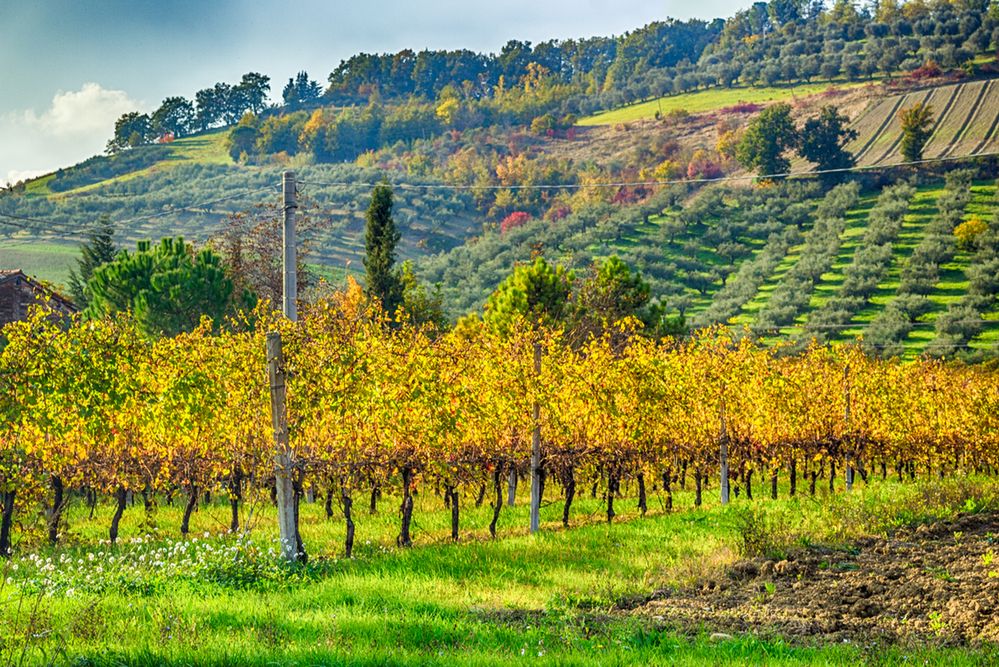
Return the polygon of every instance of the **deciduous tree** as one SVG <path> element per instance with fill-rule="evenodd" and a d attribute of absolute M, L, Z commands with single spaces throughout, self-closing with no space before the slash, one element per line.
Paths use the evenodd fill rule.
<path fill-rule="evenodd" d="M 903 135 L 901 145 L 901 152 L 905 160 L 910 162 L 922 160 L 923 151 L 931 133 L 933 118 L 933 111 L 930 105 L 923 103 L 917 103 L 912 106 L 904 109 L 900 112 L 900 116 Z"/>
<path fill-rule="evenodd" d="M 806 120 L 801 133 L 801 143 L 799 152 L 802 157 L 816 164 L 819 170 L 847 169 L 855 164 L 854 156 L 845 149 L 845 145 L 857 136 L 856 130 L 848 127 L 849 120 L 845 115 L 841 115 L 835 106 L 826 106 L 821 109 L 819 116 Z M 834 177 L 825 180 L 836 180 Z"/>
<path fill-rule="evenodd" d="M 791 117 L 791 106 L 783 103 L 774 105 L 760 112 L 749 124 L 737 148 L 736 155 L 738 160 L 744 167 L 758 170 L 761 177 L 787 173 L 791 164 L 785 153 L 799 146 L 800 136 Z"/>

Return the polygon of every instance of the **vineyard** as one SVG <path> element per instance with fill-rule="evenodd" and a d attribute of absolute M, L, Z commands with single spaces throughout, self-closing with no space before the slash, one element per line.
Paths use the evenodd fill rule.
<path fill-rule="evenodd" d="M 280 330 L 284 342 L 294 498 L 325 498 L 328 515 L 338 506 L 348 527 L 344 550 L 352 552 L 354 499 L 394 491 L 402 498 L 398 545 L 412 543 L 413 492 L 433 488 L 451 508 L 451 537 L 459 539 L 462 498 L 492 505 L 490 532 L 494 537 L 507 485 L 526 471 L 532 430 L 539 429 L 543 452 L 541 493 L 562 496 L 562 523 L 570 525 L 574 498 L 586 488 L 601 489 L 606 520 L 612 522 L 624 486 L 635 490 L 643 513 L 651 486 L 660 489 L 670 510 L 673 488 L 692 486 L 699 506 L 706 480 L 719 480 L 723 499 L 736 486 L 752 497 L 754 479 L 776 497 L 779 479 L 789 484 L 789 493 L 815 494 L 817 486 L 896 477 L 994 474 L 999 464 L 999 377 L 993 369 L 926 361 L 910 364 L 872 359 L 855 347 L 814 347 L 793 356 L 709 329 L 688 341 L 655 341 L 622 331 L 582 343 L 565 334 L 524 325 L 499 334 L 480 324 L 466 324 L 436 338 L 408 325 L 392 330 L 366 305 L 356 285 L 312 307 L 299 324 L 259 311 L 217 333 L 207 321 L 196 332 L 149 342 L 127 319 L 73 323 L 67 330 L 41 312 L 4 330 L 8 343 L 0 356 L 4 419 L 0 455 L 3 520 L 0 547 L 10 552 L 15 516 L 28 517 L 41 506 L 50 542 L 56 544 L 67 520 L 62 510 L 70 493 L 96 503 L 99 495 L 112 498 L 115 510 L 107 536 L 115 542 L 128 495 L 186 497 L 181 533 L 186 534 L 198 497 L 207 492 L 230 499 L 232 531 L 240 528 L 241 501 L 275 493 L 274 437 L 266 376 L 265 335 Z"/>
<path fill-rule="evenodd" d="M 924 152 L 924 157 L 928 159 L 999 152 L 999 81 L 990 79 L 975 82 L 955 84 L 884 97 L 871 102 L 868 107 L 852 124 L 858 136 L 845 147 L 855 156 L 859 166 L 889 166 L 903 161 L 899 148 L 902 138 L 899 111 L 918 103 L 928 104 L 933 110 L 934 121 L 931 135 Z"/>

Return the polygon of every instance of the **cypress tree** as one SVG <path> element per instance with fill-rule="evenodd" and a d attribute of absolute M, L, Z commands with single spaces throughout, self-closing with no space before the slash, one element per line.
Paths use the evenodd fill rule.
<path fill-rule="evenodd" d="M 119 250 L 113 239 L 114 233 L 114 228 L 107 215 L 102 215 L 99 219 L 96 227 L 89 235 L 87 241 L 80 246 L 81 257 L 76 260 L 77 266 L 69 272 L 69 288 L 72 299 L 82 310 L 89 306 L 90 297 L 86 289 L 88 282 L 96 269 L 115 260 Z"/>
<path fill-rule="evenodd" d="M 393 317 L 402 300 L 402 283 L 399 273 L 395 268 L 396 246 L 401 237 L 392 216 L 393 198 L 391 187 L 382 184 L 375 187 L 366 217 L 366 250 L 364 264 L 366 271 L 366 288 L 368 297 L 379 301 L 386 313 Z"/>

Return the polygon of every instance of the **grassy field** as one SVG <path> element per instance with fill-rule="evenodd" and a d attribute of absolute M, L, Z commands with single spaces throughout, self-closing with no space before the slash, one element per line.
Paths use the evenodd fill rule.
<path fill-rule="evenodd" d="M 180 139 L 170 144 L 172 151 L 171 159 L 183 162 L 195 162 L 205 164 L 216 164 L 227 165 L 234 163 L 226 148 L 226 140 L 229 133 L 225 130 L 219 130 Z"/>
<path fill-rule="evenodd" d="M 741 103 L 753 103 L 760 104 L 790 100 L 796 97 L 810 96 L 824 91 L 831 87 L 844 88 L 857 87 L 868 84 L 853 83 L 824 82 L 782 87 L 757 87 L 715 88 L 678 95 L 668 96 L 607 111 L 583 118 L 578 121 L 580 126 L 609 125 L 655 118 L 656 113 L 666 114 L 674 111 L 683 110 L 689 113 L 700 113 L 714 111 Z"/>
<path fill-rule="evenodd" d="M 139 504 L 126 510 L 119 547 L 94 544 L 105 531 L 111 508 L 100 504 L 93 520 L 79 503 L 72 509 L 66 547 L 54 551 L 21 543 L 18 557 L 3 567 L 0 579 L 0 664 L 169 665 L 490 664 L 521 662 L 544 665 L 703 664 L 988 664 L 997 657 L 995 646 L 939 648 L 932 642 L 901 646 L 787 641 L 779 636 L 749 633 L 711 639 L 712 628 L 683 632 L 630 612 L 657 589 L 687 586 L 721 573 L 738 558 L 746 536 L 747 512 L 794 519 L 788 531 L 771 535 L 776 551 L 819 542 L 835 549 L 863 535 L 884 533 L 902 525 L 952 516 L 961 508 L 992 509 L 996 491 L 989 480 L 965 482 L 878 483 L 831 495 L 821 489 L 818 501 L 801 497 L 745 501 L 721 508 L 710 491 L 705 506 L 693 510 L 690 490 L 676 493 L 677 512 L 663 513 L 654 493 L 649 516 L 639 518 L 631 500 L 620 502 L 621 519 L 612 525 L 601 523 L 602 502 L 586 497 L 579 499 L 574 529 L 556 527 L 561 503 L 556 499 L 544 506 L 542 534 L 527 536 L 525 499 L 502 511 L 498 541 L 484 539 L 489 510 L 464 497 L 464 524 L 475 528 L 454 545 L 447 536 L 448 513 L 431 493 L 417 496 L 415 548 L 396 549 L 397 499 L 385 497 L 374 516 L 358 510 L 358 546 L 353 560 L 338 559 L 343 521 L 325 519 L 321 503 L 303 505 L 303 537 L 312 554 L 308 565 L 289 569 L 266 555 L 273 544 L 273 518 L 267 503 L 254 507 L 252 540 L 224 536 L 228 509 L 216 501 L 195 512 L 190 539 L 178 540 L 179 503 L 158 506 L 150 522 Z"/>
<path fill-rule="evenodd" d="M 179 139 L 171 143 L 166 158 L 146 167 L 118 176 L 87 185 L 56 193 L 48 187 L 55 174 L 48 174 L 28 182 L 25 186 L 26 193 L 33 196 L 56 197 L 63 197 L 92 192 L 111 184 L 129 181 L 177 164 L 190 163 L 217 165 L 234 164 L 226 149 L 227 130 L 217 130 Z"/>
<path fill-rule="evenodd" d="M 0 243 L 0 269 L 22 269 L 26 274 L 63 286 L 67 283 L 70 269 L 74 266 L 79 254 L 77 245 L 33 240 L 19 241 L 5 240 Z"/>
<path fill-rule="evenodd" d="M 70 269 L 74 268 L 79 257 L 78 245 L 69 243 L 51 243 L 43 241 L 26 240 L 21 241 L 1 240 L 0 245 L 0 269 L 22 269 L 25 273 L 64 288 L 68 283 Z M 351 271 L 341 266 L 310 263 L 309 267 L 317 277 L 331 284 L 340 284 Z"/>

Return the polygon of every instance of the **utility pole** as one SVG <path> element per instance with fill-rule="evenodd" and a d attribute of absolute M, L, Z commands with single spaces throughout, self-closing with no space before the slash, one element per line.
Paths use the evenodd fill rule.
<path fill-rule="evenodd" d="M 297 257 L 295 215 L 297 208 L 296 186 L 295 175 L 293 171 L 284 171 L 283 177 L 283 315 L 292 321 L 297 321 Z"/>

